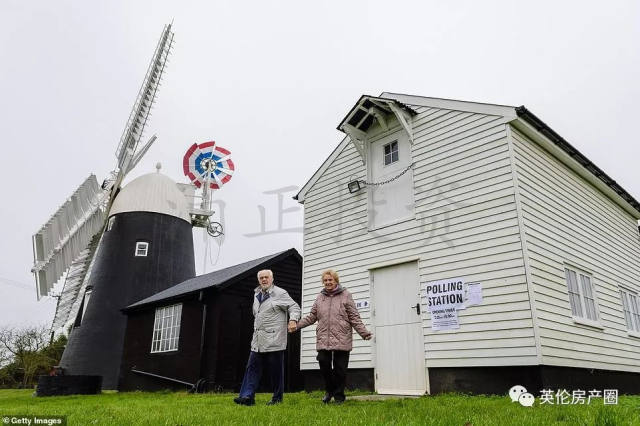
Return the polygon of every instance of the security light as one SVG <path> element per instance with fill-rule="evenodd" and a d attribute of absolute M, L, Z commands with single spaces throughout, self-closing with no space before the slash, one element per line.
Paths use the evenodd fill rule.
<path fill-rule="evenodd" d="M 348 188 L 350 193 L 355 193 L 362 189 L 361 185 L 359 180 L 355 180 L 348 183 Z"/>

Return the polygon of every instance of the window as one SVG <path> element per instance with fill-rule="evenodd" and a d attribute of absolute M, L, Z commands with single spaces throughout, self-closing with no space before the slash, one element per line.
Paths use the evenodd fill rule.
<path fill-rule="evenodd" d="M 151 349 L 151 353 L 174 351 L 178 349 L 178 345 L 181 316 L 181 304 L 177 304 L 169 306 L 157 308 L 155 313 L 155 317 Z"/>
<path fill-rule="evenodd" d="M 115 221 L 115 216 L 113 216 L 109 218 L 107 226 L 107 231 L 111 231 L 112 228 Z"/>
<path fill-rule="evenodd" d="M 628 331 L 633 332 L 640 333 L 640 304 L 638 294 L 625 289 L 620 290 L 625 320 Z"/>
<path fill-rule="evenodd" d="M 81 320 L 81 322 L 83 318 L 87 308 L 92 293 L 92 289 L 87 289 L 85 292 L 82 309 L 82 313 Z"/>
<path fill-rule="evenodd" d="M 565 267 L 565 273 L 568 289 L 569 299 L 573 317 L 579 320 L 586 320 L 594 323 L 598 323 L 598 314 L 591 276 L 584 272 L 570 268 Z"/>
<path fill-rule="evenodd" d="M 399 160 L 398 153 L 398 142 L 396 141 L 391 142 L 391 143 L 384 145 L 383 150 L 384 148 L 384 166 L 389 165 L 398 161 Z"/>
<path fill-rule="evenodd" d="M 148 245 L 150 245 L 146 242 L 137 242 L 136 244 L 135 255 L 136 257 L 143 256 L 141 257 L 146 257 L 148 253 Z"/>

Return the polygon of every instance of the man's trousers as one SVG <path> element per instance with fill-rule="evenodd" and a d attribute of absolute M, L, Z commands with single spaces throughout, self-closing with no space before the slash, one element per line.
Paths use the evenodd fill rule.
<path fill-rule="evenodd" d="M 263 366 L 264 365 L 269 372 L 273 394 L 272 400 L 281 401 L 283 397 L 284 389 L 284 351 L 264 352 L 252 352 L 250 354 L 240 391 L 239 397 L 254 399 L 255 394 L 260 382 Z"/>

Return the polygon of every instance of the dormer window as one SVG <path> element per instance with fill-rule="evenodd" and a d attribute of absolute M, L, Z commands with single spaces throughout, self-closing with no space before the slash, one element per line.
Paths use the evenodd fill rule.
<path fill-rule="evenodd" d="M 148 253 L 148 249 L 149 243 L 145 242 L 137 242 L 136 245 L 135 252 L 135 256 L 138 257 L 146 257 Z"/>
<path fill-rule="evenodd" d="M 399 157 L 398 156 L 398 142 L 396 141 L 391 142 L 391 143 L 384 145 L 383 150 L 384 148 L 384 165 L 386 166 L 398 161 Z"/>

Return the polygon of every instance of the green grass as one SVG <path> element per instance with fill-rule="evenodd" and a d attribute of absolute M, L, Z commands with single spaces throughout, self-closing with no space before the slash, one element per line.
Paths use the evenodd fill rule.
<path fill-rule="evenodd" d="M 349 400 L 343 405 L 323 405 L 320 401 L 322 394 L 318 392 L 285 394 L 284 404 L 271 407 L 265 405 L 271 396 L 264 394 L 256 395 L 256 407 L 235 406 L 232 394 L 195 394 L 164 392 L 105 393 L 89 396 L 33 397 L 31 390 L 0 390 L 0 418 L 9 415 L 65 415 L 69 425 L 277 425 L 285 424 L 300 425 L 519 425 L 640 425 L 640 396 L 620 396 L 618 405 L 605 405 L 599 400 L 588 405 L 543 406 L 523 407 L 517 403 L 512 403 L 507 396 L 471 396 L 452 394 L 380 401 L 363 401 Z"/>

